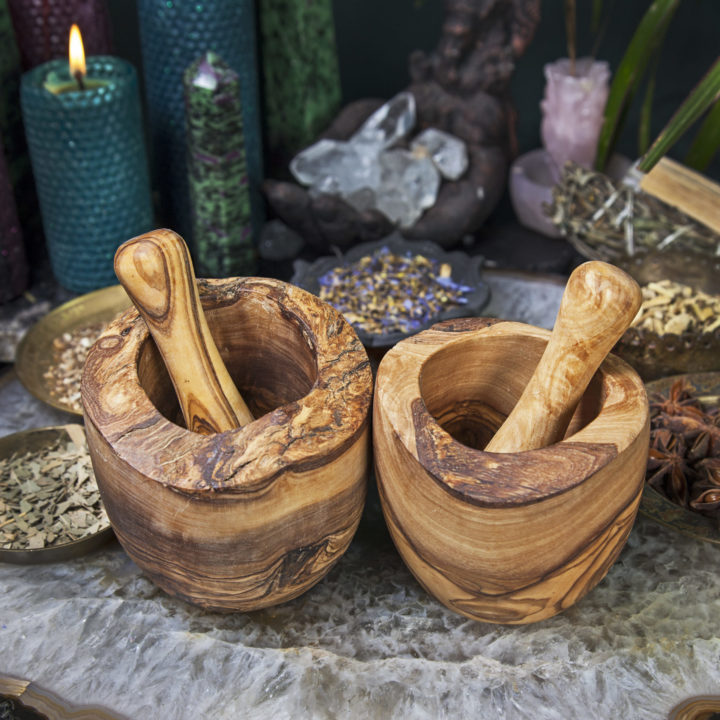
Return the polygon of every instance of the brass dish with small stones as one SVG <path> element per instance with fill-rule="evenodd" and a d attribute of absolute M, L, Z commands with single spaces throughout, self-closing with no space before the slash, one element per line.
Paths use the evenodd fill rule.
<path fill-rule="evenodd" d="M 131 302 L 121 285 L 114 285 L 78 297 L 58 307 L 46 315 L 31 328 L 20 342 L 17 350 L 15 366 L 18 377 L 27 390 L 40 400 L 58 409 L 78 415 L 77 410 L 52 395 L 45 375 L 51 366 L 53 359 L 53 341 L 65 333 L 100 322 L 112 320 L 116 315 L 130 307 Z"/>

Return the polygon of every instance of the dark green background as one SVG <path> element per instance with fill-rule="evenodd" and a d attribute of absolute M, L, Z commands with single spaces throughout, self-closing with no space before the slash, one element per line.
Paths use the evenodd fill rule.
<path fill-rule="evenodd" d="M 436 45 L 443 19 L 443 0 L 335 0 L 334 9 L 344 102 L 363 97 L 389 97 L 408 83 L 407 57 L 416 48 L 430 50 Z M 652 133 L 657 133 L 718 54 L 720 47 L 720 0 L 683 0 L 666 39 L 659 68 Z M 539 146 L 540 102 L 544 85 L 543 64 L 566 55 L 563 0 L 544 0 L 540 25 L 530 48 L 519 62 L 512 85 L 512 93 L 518 112 L 518 135 L 520 150 L 525 151 Z M 636 26 L 650 2 L 645 0 L 604 0 L 605 8 L 611 10 L 609 26 L 596 56 L 609 61 L 614 71 Z M 141 66 L 135 0 L 108 0 L 112 16 L 116 53 Z M 591 0 L 578 0 L 578 55 L 590 53 L 593 45 L 589 17 Z M 620 146 L 621 151 L 634 158 L 637 154 L 637 105 L 631 113 Z M 680 159 L 689 142 L 689 138 L 670 154 Z M 716 159 L 708 174 L 720 178 L 720 162 Z"/>

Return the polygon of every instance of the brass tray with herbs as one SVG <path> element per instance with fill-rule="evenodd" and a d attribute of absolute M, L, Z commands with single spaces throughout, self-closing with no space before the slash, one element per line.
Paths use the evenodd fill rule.
<path fill-rule="evenodd" d="M 670 376 L 646 384 L 651 412 L 651 433 L 647 475 L 640 508 L 642 513 L 655 521 L 698 539 L 720 544 L 720 371 Z"/>
<path fill-rule="evenodd" d="M 78 424 L 21 431 L 0 438 L 0 562 L 35 564 L 65 560 L 85 554 L 110 540 L 113 536 L 93 473 L 83 427 Z"/>
<path fill-rule="evenodd" d="M 58 409 L 78 415 L 82 414 L 80 395 L 80 379 L 87 351 L 108 323 L 118 314 L 132 305 L 122 286 L 115 285 L 80 296 L 58 307 L 46 315 L 28 331 L 18 346 L 15 365 L 18 377 L 24 386 L 38 399 Z"/>

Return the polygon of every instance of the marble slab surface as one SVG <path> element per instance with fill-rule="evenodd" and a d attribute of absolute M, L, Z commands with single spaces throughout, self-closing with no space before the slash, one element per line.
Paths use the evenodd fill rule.
<path fill-rule="evenodd" d="M 720 579 L 717 547 L 676 535 L 640 517 L 617 563 L 591 593 L 563 614 L 528 627 L 493 626 L 468 620 L 445 609 L 419 587 L 394 550 L 372 503 L 348 553 L 321 583 L 297 600 L 266 611 L 225 615 L 204 612 L 166 595 L 149 581 L 115 543 L 84 558 L 47 566 L 0 565 L 0 642 L 2 671 L 33 680 L 76 704 L 101 704 L 130 718 L 162 717 L 178 720 L 256 718 L 503 718 L 535 720 L 582 718 L 664 718 L 677 702 L 691 695 L 715 693 L 720 685 Z"/>

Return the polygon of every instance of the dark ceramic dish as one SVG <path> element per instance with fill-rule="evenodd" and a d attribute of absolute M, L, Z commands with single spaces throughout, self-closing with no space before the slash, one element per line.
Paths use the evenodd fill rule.
<path fill-rule="evenodd" d="M 477 316 L 488 302 L 490 295 L 489 287 L 481 278 L 482 257 L 478 256 L 472 257 L 460 251 L 447 252 L 434 243 L 423 241 L 409 241 L 397 233 L 380 240 L 356 245 L 343 255 L 323 257 L 311 263 L 301 260 L 295 262 L 292 283 L 316 295 L 320 293 L 319 278 L 334 268 L 349 265 L 385 246 L 396 255 L 420 255 L 450 265 L 452 269 L 451 276 L 453 281 L 474 288 L 468 295 L 466 304 L 454 306 L 428 319 L 426 323 L 412 333 L 394 332 L 383 334 L 371 334 L 357 327 L 355 329 L 362 343 L 369 348 L 387 348 L 406 338 L 423 330 L 440 321 L 461 317 Z"/>

